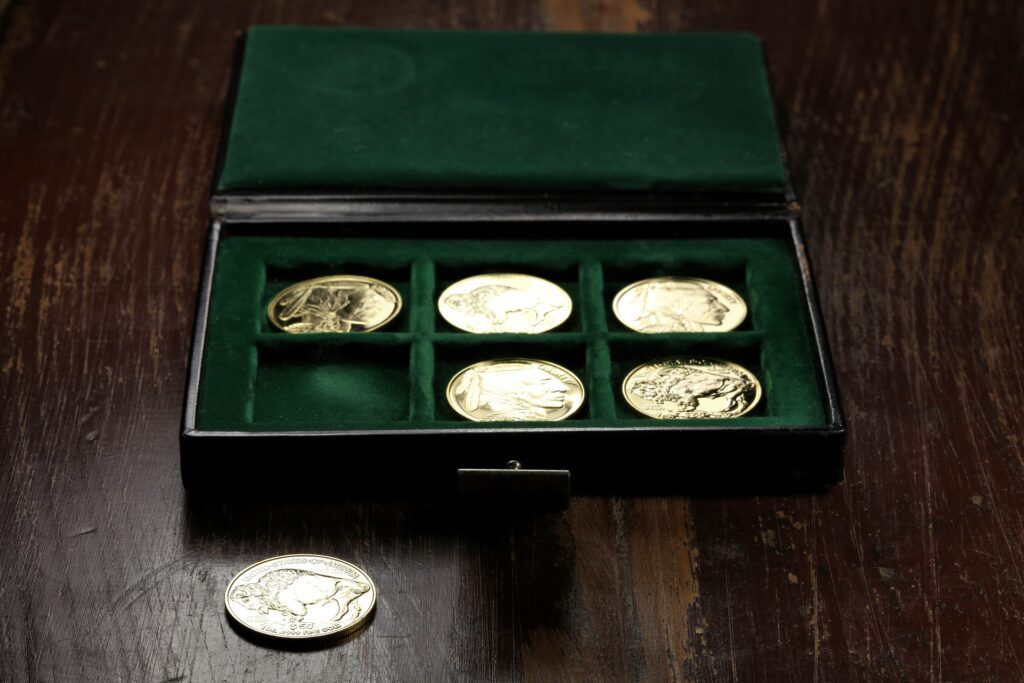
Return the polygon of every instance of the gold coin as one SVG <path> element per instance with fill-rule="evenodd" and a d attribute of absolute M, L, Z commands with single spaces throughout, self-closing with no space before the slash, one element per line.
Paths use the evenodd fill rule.
<path fill-rule="evenodd" d="M 234 577 L 227 587 L 225 601 L 227 612 L 237 623 L 259 634 L 286 639 L 308 639 L 343 635 L 356 630 L 365 624 L 376 603 L 377 591 L 372 581 L 364 571 L 349 563 L 329 556 L 300 554 L 275 557 L 250 565 Z"/>
<path fill-rule="evenodd" d="M 559 286 L 545 279 L 525 274 L 500 273 L 478 275 L 461 280 L 446 288 L 438 300 L 438 309 L 443 318 L 456 328 L 473 333 L 541 333 L 553 329 L 566 321 L 572 310 L 572 302 L 568 294 Z"/>
<path fill-rule="evenodd" d="M 622 289 L 613 300 L 613 311 L 620 322 L 630 329 L 644 333 L 677 332 L 727 332 L 739 326 L 747 315 L 747 307 L 742 298 L 733 290 L 718 283 L 706 279 L 686 277 L 658 277 L 635 282 Z"/>
<path fill-rule="evenodd" d="M 500 359 L 480 362 L 461 370 L 449 382 L 446 393 L 448 402 L 456 412 L 470 420 L 487 422 L 504 421 L 556 421 L 565 419 L 577 411 L 584 400 L 584 386 L 575 374 L 560 365 L 546 361 L 530 359 Z"/>
<path fill-rule="evenodd" d="M 644 364 L 632 370 L 623 381 L 622 392 L 627 402 L 640 413 L 658 419 L 721 418 L 737 417 L 746 413 L 755 407 L 760 399 L 762 391 L 759 381 L 751 372 L 736 363 L 710 358 L 691 357 L 666 359 Z"/>
<path fill-rule="evenodd" d="M 355 275 L 336 275 L 307 280 L 291 285 L 276 295 L 268 306 L 268 315 L 272 324 L 281 330 L 291 333 L 345 332 L 370 331 L 381 327 L 395 318 L 401 309 L 402 302 L 398 291 L 390 285 L 374 278 Z"/>

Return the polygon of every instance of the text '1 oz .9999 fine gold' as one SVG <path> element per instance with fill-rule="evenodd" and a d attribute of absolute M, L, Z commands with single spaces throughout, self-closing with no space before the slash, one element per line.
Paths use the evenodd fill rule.
<path fill-rule="evenodd" d="M 755 407 L 761 398 L 761 385 L 750 371 L 735 363 L 716 359 L 691 357 L 665 359 L 644 364 L 632 370 L 623 381 L 622 390 L 625 400 L 640 413 L 658 419 L 727 418 L 743 415 Z"/>
<path fill-rule="evenodd" d="M 700 278 L 682 277 L 658 277 L 635 282 L 622 289 L 613 300 L 613 311 L 620 322 L 628 328 L 643 333 L 686 332 L 727 332 L 739 326 L 747 315 L 747 307 L 742 298 L 733 290 L 718 283 Z"/>
<path fill-rule="evenodd" d="M 231 580 L 225 594 L 225 605 L 228 613 L 237 623 L 261 635 L 285 639 L 309 639 L 339 636 L 352 632 L 364 625 L 374 608 L 377 596 L 375 585 L 366 573 L 354 565 L 333 557 L 318 555 L 285 555 L 264 560 L 249 566 Z"/>
<path fill-rule="evenodd" d="M 446 395 L 449 403 L 456 412 L 469 420 L 486 422 L 509 421 L 557 421 L 567 418 L 579 409 L 584 399 L 583 384 L 576 375 L 562 366 L 546 361 L 530 359 L 501 359 L 480 362 L 465 368 L 454 376 L 448 385 Z"/>
<path fill-rule="evenodd" d="M 438 299 L 438 309 L 443 318 L 454 327 L 472 333 L 540 333 L 548 331 L 564 323 L 572 312 L 572 300 L 562 288 L 547 280 L 530 275 L 509 273 L 475 275 L 455 283 L 445 289 Z"/>
<path fill-rule="evenodd" d="M 374 278 L 355 275 L 335 275 L 308 280 L 291 285 L 276 295 L 268 307 L 268 315 L 272 324 L 280 330 L 291 333 L 350 332 L 375 330 L 393 320 L 401 309 L 402 302 L 398 291 L 390 285 Z"/>

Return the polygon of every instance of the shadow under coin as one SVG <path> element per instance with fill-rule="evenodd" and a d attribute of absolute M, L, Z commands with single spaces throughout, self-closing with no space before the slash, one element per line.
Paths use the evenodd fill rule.
<path fill-rule="evenodd" d="M 468 508 L 457 504 L 420 501 L 347 503 L 220 501 L 190 495 L 187 499 L 184 544 L 189 551 L 220 566 L 226 581 L 253 561 L 293 553 L 317 553 L 345 559 L 366 571 L 377 587 L 378 601 L 370 623 L 343 638 L 311 641 L 278 639 L 252 632 L 225 615 L 236 633 L 258 646 L 283 650 L 304 649 L 319 650 L 358 640 L 371 627 L 375 636 L 400 645 L 404 656 L 429 658 L 442 641 L 468 665 L 483 658 L 492 663 L 517 661 L 522 638 L 507 638 L 511 632 L 527 638 L 530 633 L 565 629 L 569 596 L 578 580 L 573 537 L 564 514 L 527 512 L 513 508 Z M 487 624 L 487 630 L 474 638 L 464 638 L 465 624 Z"/>

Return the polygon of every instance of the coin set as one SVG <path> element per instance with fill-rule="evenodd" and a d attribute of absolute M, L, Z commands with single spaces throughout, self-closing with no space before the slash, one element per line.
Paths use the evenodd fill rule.
<path fill-rule="evenodd" d="M 461 417 L 475 422 L 558 421 L 573 416 L 585 400 L 584 383 L 572 371 L 552 361 L 532 358 L 483 359 L 455 373 L 444 392 L 450 407 Z M 743 415 L 756 406 L 763 392 L 756 376 L 739 364 L 714 358 L 690 356 L 654 359 L 636 367 L 626 376 L 621 389 L 626 402 L 641 415 L 657 419 L 725 418 Z M 464 278 L 446 288 L 437 299 L 437 311 L 452 327 L 471 334 L 542 334 L 558 328 L 570 318 L 573 300 L 563 288 L 543 278 L 521 273 L 487 273 Z M 268 320 L 278 330 L 289 334 L 373 332 L 395 319 L 402 307 L 402 296 L 392 285 L 372 277 L 348 274 L 320 277 L 295 283 L 278 293 L 267 306 Z M 617 293 L 611 307 L 617 319 L 627 328 L 640 334 L 694 334 L 732 331 L 747 317 L 747 306 L 740 295 L 724 285 L 704 278 L 672 276 L 645 279 L 630 284 Z"/>
<path fill-rule="evenodd" d="M 408 430 L 470 440 L 481 431 L 500 430 L 519 435 L 546 430 L 606 430 L 727 429 L 820 424 L 823 404 L 815 366 L 816 353 L 792 248 L 778 238 L 682 239 L 518 239 L 477 237 L 389 239 L 311 235 L 292 237 L 230 234 L 219 243 L 202 322 L 202 353 L 194 404 L 198 430 L 222 433 L 366 434 L 370 439 Z"/>

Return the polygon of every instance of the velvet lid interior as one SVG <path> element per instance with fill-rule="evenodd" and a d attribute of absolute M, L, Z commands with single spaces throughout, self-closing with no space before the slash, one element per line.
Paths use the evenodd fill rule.
<path fill-rule="evenodd" d="M 627 427 L 689 424 L 821 426 L 825 419 L 814 346 L 801 281 L 791 243 L 783 237 L 739 237 L 667 239 L 436 239 L 335 236 L 278 236 L 289 226 L 262 226 L 259 234 L 228 235 L 220 242 L 214 274 L 197 416 L 199 429 L 254 431 L 520 427 L 525 423 L 472 423 L 459 417 L 445 401 L 446 385 L 459 370 L 481 360 L 522 356 L 557 362 L 574 372 L 584 383 L 586 399 L 581 410 L 563 423 L 528 423 L 532 426 L 582 426 Z M 641 363 L 679 355 L 711 356 L 739 363 L 758 376 L 764 391 L 761 403 L 746 416 L 724 420 L 653 420 L 632 410 L 619 391 L 626 373 Z M 451 328 L 437 312 L 436 299 L 446 286 L 467 276 L 487 272 L 523 272 L 543 277 L 563 287 L 573 299 L 573 314 L 559 329 L 541 334 L 477 335 Z M 623 286 L 638 279 L 678 273 L 712 279 L 733 288 L 746 300 L 750 314 L 738 329 L 723 333 L 640 334 L 621 326 L 611 311 L 611 300 Z M 378 331 L 357 333 L 288 334 L 272 327 L 267 318 L 267 303 L 286 286 L 305 279 L 339 273 L 363 274 L 385 280 L 399 291 L 405 305 L 397 318 Z M 614 228 L 629 232 L 631 226 L 619 223 Z"/>
<path fill-rule="evenodd" d="M 643 34 L 561 34 L 466 31 L 462 32 L 259 26 L 248 32 L 217 192 L 239 192 L 442 189 L 523 190 L 625 190 L 730 193 L 782 196 L 786 182 L 760 43 L 752 35 L 732 33 Z"/>

